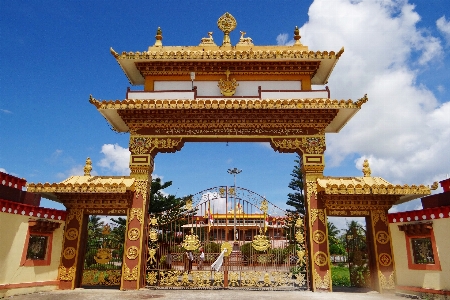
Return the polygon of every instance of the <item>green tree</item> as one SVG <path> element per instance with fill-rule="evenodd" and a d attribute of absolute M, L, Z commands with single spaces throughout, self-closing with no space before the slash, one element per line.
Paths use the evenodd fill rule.
<path fill-rule="evenodd" d="M 293 210 L 287 209 L 287 212 L 294 214 L 305 215 L 305 208 L 303 190 L 303 178 L 300 167 L 300 163 L 301 157 L 297 155 L 297 159 L 294 160 L 295 163 L 294 168 L 291 174 L 292 177 L 288 187 L 292 189 L 293 193 L 288 193 L 288 199 L 286 204 L 294 208 Z"/>
<path fill-rule="evenodd" d="M 345 255 L 346 253 L 345 245 L 339 237 L 340 230 L 331 222 L 327 222 L 328 232 L 329 247 L 330 255 Z"/>
<path fill-rule="evenodd" d="M 103 225 L 104 227 L 104 222 L 99 220 L 101 219 L 101 218 L 95 215 L 90 215 L 88 221 L 88 235 L 90 239 L 94 240 L 98 240 L 102 235 Z"/>

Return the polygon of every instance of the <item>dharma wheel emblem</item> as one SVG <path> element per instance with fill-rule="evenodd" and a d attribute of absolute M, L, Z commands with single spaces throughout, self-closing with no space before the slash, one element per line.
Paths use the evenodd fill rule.
<path fill-rule="evenodd" d="M 229 45 L 231 45 L 229 34 L 232 31 L 236 28 L 237 23 L 235 19 L 232 15 L 227 12 L 219 18 L 217 24 L 219 29 L 224 32 L 224 36 L 222 46 Z"/>

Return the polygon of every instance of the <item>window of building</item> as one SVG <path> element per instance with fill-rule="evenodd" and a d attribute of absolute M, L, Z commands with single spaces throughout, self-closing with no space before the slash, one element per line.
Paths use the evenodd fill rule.
<path fill-rule="evenodd" d="M 433 231 L 432 222 L 424 222 L 422 223 L 416 223 L 399 225 L 399 230 L 405 232 L 406 246 L 408 261 L 408 268 L 418 270 L 441 270 L 439 258 Z"/>
<path fill-rule="evenodd" d="M 433 251 L 431 239 L 430 237 L 426 237 L 424 238 L 411 238 L 411 243 L 413 259 L 413 263 L 416 264 L 435 264 L 434 256 Z"/>
<path fill-rule="evenodd" d="M 52 243 L 54 229 L 55 230 L 60 227 L 61 223 L 53 221 L 45 220 L 38 220 L 32 219 L 28 221 L 28 226 L 29 224 L 27 235 L 25 240 L 21 263 L 22 266 L 43 266 L 50 265 L 51 261 Z"/>
<path fill-rule="evenodd" d="M 29 238 L 26 259 L 29 260 L 45 260 L 47 253 L 48 243 L 49 237 L 46 235 L 39 235 L 31 234 Z"/>

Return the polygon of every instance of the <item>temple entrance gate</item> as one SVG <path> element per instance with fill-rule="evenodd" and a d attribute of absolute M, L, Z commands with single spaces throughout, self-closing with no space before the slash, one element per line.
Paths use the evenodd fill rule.
<path fill-rule="evenodd" d="M 303 218 L 287 214 L 256 193 L 240 187 L 219 186 L 197 193 L 183 206 L 152 216 L 149 228 L 149 243 L 146 280 L 148 288 L 211 288 L 232 288 L 286 290 L 303 290 L 309 288 L 308 259 L 305 243 Z M 182 212 L 174 217 L 173 211 Z"/>
<path fill-rule="evenodd" d="M 81 286 L 97 286 L 120 287 L 122 272 L 122 264 L 124 237 L 123 230 L 119 226 L 112 228 L 108 223 L 102 226 L 97 224 L 98 216 L 89 216 L 88 228 L 88 232 L 84 256 L 82 280 Z"/>

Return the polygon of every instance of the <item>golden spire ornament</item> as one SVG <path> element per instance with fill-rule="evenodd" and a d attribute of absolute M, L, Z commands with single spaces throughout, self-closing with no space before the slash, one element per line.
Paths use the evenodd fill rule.
<path fill-rule="evenodd" d="M 222 46 L 231 46 L 231 42 L 230 40 L 229 33 L 235 29 L 237 25 L 237 23 L 235 19 L 232 15 L 227 12 L 219 18 L 217 24 L 219 29 L 224 32 L 224 36 Z"/>

